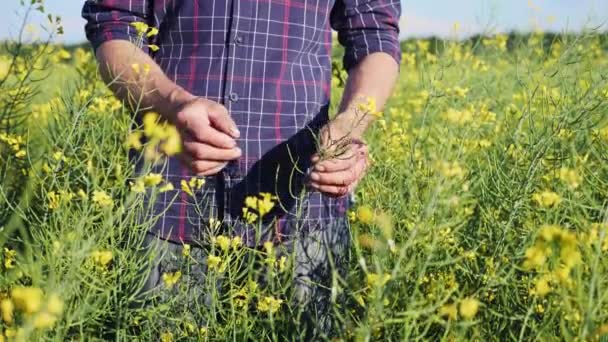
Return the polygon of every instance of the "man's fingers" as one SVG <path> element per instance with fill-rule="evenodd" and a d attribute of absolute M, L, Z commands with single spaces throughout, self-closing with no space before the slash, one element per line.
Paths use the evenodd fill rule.
<path fill-rule="evenodd" d="M 365 145 L 351 145 L 347 151 L 342 155 L 334 158 L 321 161 L 317 161 L 319 160 L 314 155 L 312 160 L 315 164 L 314 170 L 320 172 L 333 172 L 345 170 L 350 168 L 361 159 L 367 158 L 368 154 L 368 147 Z"/>
<path fill-rule="evenodd" d="M 214 174 L 218 172 L 226 166 L 227 162 L 222 161 L 206 160 L 198 160 L 194 159 L 186 153 L 182 153 L 178 155 L 178 158 L 182 164 L 189 168 L 192 172 L 198 176 L 205 176 Z"/>
<path fill-rule="evenodd" d="M 331 172 L 312 172 L 310 176 L 312 183 L 316 183 L 320 185 L 327 185 L 348 186 L 357 182 L 361 179 L 367 167 L 367 163 L 365 159 L 358 159 L 352 167 L 348 169 L 339 171 Z"/>
<path fill-rule="evenodd" d="M 237 126 L 228 113 L 225 107 L 221 105 L 217 104 L 218 105 L 211 106 L 208 111 L 208 114 L 211 125 L 221 131 L 228 135 L 234 139 L 238 138 L 241 135 L 237 127 Z"/>
<path fill-rule="evenodd" d="M 199 131 L 187 130 L 192 139 L 198 141 L 196 142 L 204 143 L 220 148 L 227 149 L 231 149 L 236 147 L 236 141 L 230 136 L 218 130 L 213 127 L 207 125 L 198 130 Z"/>
<path fill-rule="evenodd" d="M 190 167 L 194 173 L 198 176 L 206 176 L 213 175 L 221 171 L 227 164 L 226 162 L 212 161 L 204 160 L 206 161 L 196 160 L 191 162 Z"/>
<path fill-rule="evenodd" d="M 242 152 L 238 147 L 232 148 L 217 148 L 217 147 L 191 140 L 187 140 L 183 142 L 184 151 L 190 155 L 193 159 L 198 160 L 205 160 L 228 161 L 232 160 L 237 159 L 241 156 Z"/>
<path fill-rule="evenodd" d="M 313 183 L 311 183 L 311 186 L 317 190 L 325 194 L 326 195 L 333 197 L 342 197 L 346 195 L 352 190 L 352 186 L 343 186 L 325 185 L 321 185 Z"/>
<path fill-rule="evenodd" d="M 324 173 L 315 172 L 311 173 L 311 181 L 318 184 L 323 185 L 328 185 L 347 186 L 351 184 L 357 180 L 361 176 L 360 172 L 353 167 L 353 168 L 346 170 L 334 172 L 322 172 Z"/>

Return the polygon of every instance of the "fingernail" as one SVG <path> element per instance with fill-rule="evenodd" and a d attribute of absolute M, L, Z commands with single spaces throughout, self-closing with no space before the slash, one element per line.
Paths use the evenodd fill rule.
<path fill-rule="evenodd" d="M 324 172 L 325 171 L 325 167 L 320 165 L 316 165 L 315 168 L 317 170 L 320 172 Z"/>
<path fill-rule="evenodd" d="M 240 131 L 236 128 L 232 128 L 231 133 L 232 131 L 232 135 L 236 138 L 240 137 Z"/>
<path fill-rule="evenodd" d="M 320 178 L 320 176 L 316 173 L 311 173 L 311 179 L 314 181 L 318 181 Z"/>

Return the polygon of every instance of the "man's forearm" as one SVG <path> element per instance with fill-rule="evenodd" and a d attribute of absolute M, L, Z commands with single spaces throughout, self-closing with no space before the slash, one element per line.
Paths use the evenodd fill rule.
<path fill-rule="evenodd" d="M 372 53 L 364 58 L 361 62 L 351 69 L 347 82 L 340 107 L 339 114 L 336 120 L 342 123 L 340 125 L 350 125 L 350 135 L 356 137 L 360 137 L 374 119 L 374 115 L 362 115 L 361 111 L 357 110 L 358 105 L 370 98 L 374 99 L 376 106 L 376 110 L 380 111 L 383 107 L 390 96 L 399 74 L 399 67 L 395 60 L 388 54 L 384 53 Z"/>
<path fill-rule="evenodd" d="M 128 104 L 135 111 L 143 111 L 154 110 L 170 121 L 173 121 L 177 108 L 186 102 L 193 100 L 195 97 L 169 79 L 154 60 L 135 45 L 125 40 L 114 40 L 103 43 L 97 50 L 96 55 L 100 68 L 101 76 L 118 98 Z"/>

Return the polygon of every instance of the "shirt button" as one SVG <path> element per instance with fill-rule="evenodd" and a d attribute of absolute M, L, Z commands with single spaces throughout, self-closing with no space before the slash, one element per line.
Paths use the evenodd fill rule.
<path fill-rule="evenodd" d="M 242 44 L 244 40 L 242 36 L 238 35 L 236 36 L 235 36 L 234 40 L 236 44 Z"/>
<path fill-rule="evenodd" d="M 229 97 L 232 102 L 237 102 L 239 99 L 239 97 L 237 93 L 233 92 L 231 93 L 230 93 Z"/>

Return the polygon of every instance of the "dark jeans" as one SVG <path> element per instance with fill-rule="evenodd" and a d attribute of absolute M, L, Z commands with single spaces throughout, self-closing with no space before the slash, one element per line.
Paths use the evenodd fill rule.
<path fill-rule="evenodd" d="M 333 336 L 337 327 L 332 322 L 334 308 L 339 310 L 343 305 L 338 289 L 340 279 L 345 277 L 348 269 L 351 238 L 348 220 L 344 217 L 305 232 L 297 232 L 294 237 L 283 243 L 284 251 L 293 255 L 293 303 L 301 313 L 301 327 L 306 330 L 305 335 L 310 337 Z M 210 295 L 204 292 L 207 272 L 206 248 L 192 246 L 190 251 L 191 261 L 185 271 L 184 266 L 183 245 L 159 239 L 149 233 L 145 240 L 146 249 L 154 249 L 154 260 L 142 292 L 148 295 L 155 294 L 163 301 L 170 301 L 177 293 L 176 286 L 170 289 L 163 286 L 162 275 L 166 273 L 183 272 L 179 282 L 180 291 L 187 290 L 187 302 L 180 306 L 192 313 L 200 309 L 202 304 L 208 306 L 212 303 Z"/>

